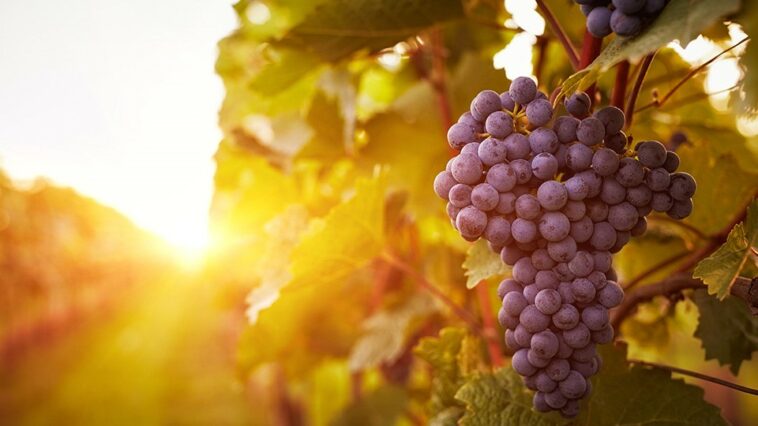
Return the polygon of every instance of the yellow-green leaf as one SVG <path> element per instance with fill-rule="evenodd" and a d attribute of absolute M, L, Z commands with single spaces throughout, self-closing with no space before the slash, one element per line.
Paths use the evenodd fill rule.
<path fill-rule="evenodd" d="M 467 253 L 466 259 L 464 260 L 463 265 L 467 279 L 467 288 L 474 288 L 480 281 L 494 277 L 501 276 L 508 273 L 510 269 L 501 259 L 499 255 L 490 250 L 485 240 L 479 240 L 471 245 Z"/>

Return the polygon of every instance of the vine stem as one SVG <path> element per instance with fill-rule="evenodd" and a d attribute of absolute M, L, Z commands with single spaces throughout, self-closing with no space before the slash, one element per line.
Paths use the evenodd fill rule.
<path fill-rule="evenodd" d="M 582 48 L 579 66 L 581 70 L 588 67 L 595 59 L 599 54 L 602 46 L 602 39 L 593 36 L 589 31 L 585 30 L 583 39 Z M 586 91 L 593 105 L 595 104 L 595 91 L 596 85 L 593 83 Z"/>
<path fill-rule="evenodd" d="M 626 119 L 625 128 L 630 128 L 633 122 L 634 109 L 638 96 L 647 73 L 655 55 L 655 52 L 647 55 L 642 61 L 631 93 L 630 94 L 627 105 L 625 109 Z"/>
<path fill-rule="evenodd" d="M 621 62 L 617 65 L 615 81 L 611 99 L 611 105 L 615 106 L 623 110 L 626 93 L 630 64 L 627 60 Z"/>
<path fill-rule="evenodd" d="M 542 0 L 536 0 L 538 8 L 548 23 L 552 31 L 561 43 L 574 70 L 578 70 L 580 67 L 582 68 L 587 65 L 581 66 L 580 61 L 575 48 L 573 44 L 568 36 L 545 2 Z"/>
<path fill-rule="evenodd" d="M 492 309 L 486 280 L 481 280 L 476 287 L 476 291 L 482 315 L 483 330 L 483 334 L 485 338 L 491 362 L 494 367 L 501 367 L 503 364 L 502 350 L 499 341 L 497 329 L 493 320 L 494 317 Z"/>
<path fill-rule="evenodd" d="M 724 386 L 742 392 L 753 395 L 758 395 L 758 390 L 721 379 L 696 372 L 662 364 L 639 360 L 629 360 L 630 363 L 666 370 L 671 372 L 689 376 Z"/>
<path fill-rule="evenodd" d="M 445 58 L 446 54 L 443 40 L 442 39 L 440 28 L 433 28 L 430 32 L 432 68 L 431 72 L 430 81 L 437 96 L 437 102 L 445 132 L 454 123 L 453 119 L 452 110 L 450 105 L 446 81 Z"/>
<path fill-rule="evenodd" d="M 468 311 L 456 303 L 432 284 L 420 273 L 410 265 L 389 253 L 385 253 L 382 257 L 386 262 L 390 263 L 410 276 L 416 283 L 451 309 L 455 315 L 468 324 L 471 329 L 481 334 L 481 330 L 480 325 L 476 318 Z"/>
<path fill-rule="evenodd" d="M 689 80 L 707 67 L 723 55 L 739 46 L 749 40 L 748 36 L 712 57 L 707 61 L 695 68 L 691 70 L 672 88 L 660 99 L 655 99 L 651 102 L 639 108 L 636 112 L 640 112 L 652 107 L 659 107 L 666 103 L 673 95 L 681 87 Z"/>

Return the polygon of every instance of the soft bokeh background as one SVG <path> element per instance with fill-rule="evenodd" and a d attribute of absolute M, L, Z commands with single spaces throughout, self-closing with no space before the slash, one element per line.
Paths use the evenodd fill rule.
<path fill-rule="evenodd" d="M 431 181 L 447 157 L 445 101 L 455 117 L 466 109 L 471 96 L 485 88 L 504 90 L 512 78 L 522 75 L 538 76 L 544 90 L 553 89 L 572 72 L 561 49 L 530 1 L 483 1 L 464 11 L 454 0 L 441 1 L 438 12 L 414 14 L 423 23 L 368 36 L 370 29 L 343 33 L 301 33 L 282 46 L 271 42 L 311 16 L 318 2 L 281 0 L 124 2 L 77 0 L 58 2 L 3 0 L 0 4 L 0 364 L 0 424 L 424 424 L 431 387 L 428 369 L 411 354 L 419 339 L 462 322 L 420 287 L 425 279 L 485 324 L 497 309 L 493 282 L 468 291 L 461 266 L 470 247 L 448 228 L 442 203 L 431 193 Z M 683 133 L 689 141 L 679 148 L 684 168 L 700 181 L 695 214 L 686 222 L 706 235 L 718 234 L 747 205 L 758 185 L 758 122 L 749 115 L 737 115 L 730 99 L 744 75 L 735 49 L 688 82 L 666 106 L 639 114 L 632 132 L 669 143 Z M 699 305 L 689 297 L 682 300 L 654 300 L 624 325 L 630 357 L 675 365 L 757 387 L 758 364 L 748 356 L 737 372 L 706 358 L 697 338 Z M 659 52 L 638 105 L 650 102 L 654 91 L 667 92 L 687 71 L 745 37 L 744 27 L 717 25 L 684 47 L 674 43 Z M 675 250 L 693 251 L 705 243 L 698 235 L 660 219 L 651 221 L 651 233 L 626 247 L 616 260 L 622 280 L 629 280 Z M 696 380 L 733 424 L 748 424 L 758 416 L 755 399 Z M 569 1 L 549 1 L 577 44 L 581 40 L 583 19 Z M 610 73 L 598 83 L 605 102 L 613 81 Z M 366 8 L 365 19 L 383 17 L 381 9 Z M 653 283 L 678 265 L 674 264 L 641 284 Z"/>

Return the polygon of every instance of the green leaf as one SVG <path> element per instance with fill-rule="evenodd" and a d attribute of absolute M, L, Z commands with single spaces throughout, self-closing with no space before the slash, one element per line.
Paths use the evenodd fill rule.
<path fill-rule="evenodd" d="M 718 1 L 704 0 L 671 0 L 657 19 L 637 36 L 630 38 L 617 37 L 609 43 L 596 59 L 584 70 L 580 71 L 569 78 L 561 91 L 562 95 L 570 94 L 577 90 L 584 90 L 593 84 L 599 76 L 621 61 L 626 60 L 635 61 L 676 39 L 683 45 L 686 44 L 717 21 L 738 10 L 740 6 L 740 0 L 722 0 Z"/>
<path fill-rule="evenodd" d="M 580 414 L 574 425 L 671 425 L 728 425 L 721 416 L 719 409 L 703 400 L 704 391 L 699 387 L 687 384 L 682 379 L 673 379 L 668 371 L 636 365 L 630 367 L 625 360 L 626 350 L 618 347 L 607 345 L 599 349 L 604 363 L 599 374 L 592 379 L 593 391 L 587 402 L 584 403 Z"/>
<path fill-rule="evenodd" d="M 745 222 L 736 225 L 730 232 L 725 243 L 713 254 L 700 262 L 694 270 L 693 277 L 701 279 L 708 286 L 708 294 L 716 294 L 722 301 L 729 293 L 730 287 L 739 274 L 752 250 L 758 245 L 758 200 L 754 200 L 748 209 L 747 218 Z"/>
<path fill-rule="evenodd" d="M 391 362 L 395 360 L 402 354 L 407 342 L 409 327 L 415 319 L 425 316 L 436 310 L 435 301 L 425 294 L 420 293 L 408 299 L 401 305 L 391 310 L 380 312 L 368 318 L 364 323 L 365 334 L 357 341 L 351 352 L 349 359 L 349 366 L 352 371 L 357 371 L 378 366 L 385 362 Z"/>
<path fill-rule="evenodd" d="M 720 365 L 729 365 L 730 369 L 734 375 L 738 375 L 742 362 L 751 359 L 752 354 L 758 349 L 758 317 L 753 316 L 744 301 L 734 297 L 728 297 L 722 301 L 710 295 L 704 290 L 696 290 L 693 298 L 698 307 L 700 313 L 698 325 L 694 335 L 700 339 L 705 350 L 706 359 L 717 359 Z"/>
<path fill-rule="evenodd" d="M 357 183 L 355 194 L 347 200 L 333 208 L 324 219 L 313 221 L 309 229 L 292 253 L 291 257 L 292 261 L 291 268 L 293 279 L 293 285 L 309 285 L 334 282 L 346 276 L 353 271 L 363 266 L 381 251 L 384 241 L 384 217 L 385 179 L 382 175 L 370 180 L 361 178 Z"/>
<path fill-rule="evenodd" d="M 754 1 L 744 0 L 742 10 L 734 17 L 734 21 L 741 25 L 743 30 L 752 38 L 747 43 L 746 49 L 740 58 L 740 65 L 744 68 L 743 77 L 740 83 L 741 90 L 734 92 L 737 97 L 737 104 L 743 112 L 752 113 L 756 113 L 756 105 L 758 105 L 758 79 L 755 70 L 758 70 L 758 46 L 753 39 L 758 35 L 758 3 Z"/>
<path fill-rule="evenodd" d="M 510 269 L 501 259 L 499 255 L 490 250 L 486 241 L 480 240 L 471 245 L 467 253 L 463 266 L 467 280 L 466 284 L 469 289 L 474 288 L 480 281 L 497 276 L 501 276 L 508 273 Z"/>
<path fill-rule="evenodd" d="M 394 386 L 383 386 L 362 397 L 361 399 L 347 407 L 340 416 L 330 424 L 334 426 L 364 425 L 369 426 L 388 426 L 395 425 L 397 420 L 403 413 L 408 400 L 408 394 L 404 389 Z"/>

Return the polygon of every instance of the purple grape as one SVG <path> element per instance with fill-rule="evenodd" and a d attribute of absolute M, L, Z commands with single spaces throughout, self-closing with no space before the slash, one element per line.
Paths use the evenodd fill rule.
<path fill-rule="evenodd" d="M 479 142 L 473 142 L 464 146 L 461 150 L 460 154 L 468 154 L 473 155 L 478 157 L 478 148 L 480 144 Z"/>
<path fill-rule="evenodd" d="M 498 313 L 498 321 L 500 325 L 508 329 L 514 329 L 518 326 L 519 322 L 519 318 L 515 316 L 511 316 L 507 315 L 503 309 L 501 308 Z"/>
<path fill-rule="evenodd" d="M 626 197 L 626 190 L 613 176 L 604 178 L 600 195 L 600 199 L 608 205 L 614 205 L 623 201 Z"/>
<path fill-rule="evenodd" d="M 533 176 L 544 181 L 552 178 L 558 172 L 558 165 L 557 161 L 553 155 L 545 152 L 538 154 L 532 159 L 531 167 Z"/>
<path fill-rule="evenodd" d="M 547 367 L 545 367 L 545 371 L 549 378 L 555 381 L 561 381 L 565 379 L 571 371 L 569 361 L 562 359 L 553 359 Z"/>
<path fill-rule="evenodd" d="M 597 111 L 594 116 L 604 124 L 605 128 L 605 135 L 614 135 L 621 131 L 625 123 L 625 117 L 623 111 L 614 106 L 607 106 Z"/>
<path fill-rule="evenodd" d="M 516 185 L 517 181 L 515 173 L 508 164 L 500 163 L 501 164 L 496 164 L 489 169 L 486 174 L 485 182 L 489 184 L 500 192 L 508 192 Z"/>
<path fill-rule="evenodd" d="M 605 221 L 607 218 L 609 207 L 605 202 L 599 199 L 591 199 L 585 202 L 588 217 L 595 223 Z"/>
<path fill-rule="evenodd" d="M 491 166 L 503 162 L 507 160 L 507 147 L 504 141 L 490 137 L 479 144 L 477 154 L 483 164 L 487 166 Z"/>
<path fill-rule="evenodd" d="M 585 308 L 581 313 L 582 321 L 591 331 L 599 331 L 608 325 L 609 318 L 608 311 L 605 307 L 596 305 Z M 581 361 L 588 361 L 586 360 L 577 359 Z"/>
<path fill-rule="evenodd" d="M 652 209 L 658 212 L 666 212 L 672 208 L 674 201 L 672 197 L 668 193 L 662 192 L 655 192 L 652 197 L 651 204 Z"/>
<path fill-rule="evenodd" d="M 545 394 L 541 392 L 536 392 L 533 397 L 532 403 L 536 411 L 544 413 L 548 412 L 552 409 L 547 403 L 545 399 Z"/>
<path fill-rule="evenodd" d="M 516 281 L 512 279 L 505 279 L 499 284 L 497 292 L 499 299 L 504 299 L 505 295 L 511 292 L 515 291 L 522 292 L 522 286 Z"/>
<path fill-rule="evenodd" d="M 551 315 L 557 312 L 561 305 L 561 297 L 558 291 L 550 288 L 539 291 L 535 298 L 535 305 L 539 311 L 546 315 Z"/>
<path fill-rule="evenodd" d="M 471 204 L 471 196 L 472 190 L 471 186 L 463 184 L 456 184 L 450 189 L 448 199 L 452 205 L 459 208 L 463 208 Z"/>
<path fill-rule="evenodd" d="M 599 344 L 604 344 L 612 342 L 614 337 L 614 333 L 613 328 L 609 325 L 607 325 L 598 331 L 591 331 L 591 339 L 594 343 Z"/>
<path fill-rule="evenodd" d="M 537 270 L 537 272 L 535 275 L 534 282 L 538 289 L 554 289 L 558 287 L 559 281 L 556 273 L 551 270 Z"/>
<path fill-rule="evenodd" d="M 584 202 L 580 201 L 568 200 L 563 208 L 563 213 L 567 216 L 570 221 L 578 221 L 586 215 L 586 206 Z M 540 200 L 539 193 L 538 191 L 538 200 Z M 568 196 L 566 191 L 566 193 L 566 199 Z"/>
<path fill-rule="evenodd" d="M 608 221 L 617 231 L 628 231 L 632 229 L 637 222 L 639 218 L 637 210 L 633 205 L 627 202 L 624 202 L 610 207 L 608 217 Z"/>
<path fill-rule="evenodd" d="M 528 305 L 521 313 L 519 316 L 519 320 L 526 330 L 532 333 L 537 333 L 546 329 L 550 322 L 550 317 L 540 312 L 535 305 Z"/>
<path fill-rule="evenodd" d="M 525 105 L 534 100 L 537 93 L 537 85 L 530 77 L 518 77 L 513 80 L 508 91 L 512 99 L 518 104 Z"/>
<path fill-rule="evenodd" d="M 483 167 L 481 162 L 476 155 L 460 153 L 454 160 L 452 166 L 452 175 L 458 182 L 471 185 L 479 182 L 483 171 Z"/>
<path fill-rule="evenodd" d="M 478 121 L 484 122 L 489 115 L 496 111 L 500 110 L 502 106 L 500 96 L 495 92 L 491 90 L 484 90 L 475 96 L 471 103 L 470 111 L 473 117 Z"/>
<path fill-rule="evenodd" d="M 671 175 L 669 189 L 669 194 L 674 200 L 681 201 L 685 201 L 692 197 L 696 190 L 696 183 L 694 179 L 690 174 L 682 172 L 678 172 Z"/>
<path fill-rule="evenodd" d="M 483 233 L 484 238 L 497 246 L 503 246 L 511 242 L 512 236 L 511 238 L 510 224 L 507 219 L 500 216 L 495 216 L 490 218 L 486 227 Z"/>
<path fill-rule="evenodd" d="M 606 136 L 605 141 L 605 146 L 610 149 L 619 154 L 624 154 L 626 151 L 626 146 L 628 142 L 628 138 L 624 132 L 620 132 L 610 136 Z"/>
<path fill-rule="evenodd" d="M 625 187 L 631 187 L 639 185 L 643 182 L 645 175 L 644 168 L 640 162 L 632 158 L 627 157 L 620 160 L 619 164 L 619 168 L 615 176 L 618 182 Z"/>
<path fill-rule="evenodd" d="M 559 390 L 558 388 L 552 392 L 545 394 L 545 401 L 548 406 L 552 408 L 557 410 L 562 408 L 567 405 L 567 400 Z"/>
<path fill-rule="evenodd" d="M 558 210 L 564 207 L 568 200 L 568 194 L 566 188 L 559 182 L 552 180 L 548 180 L 540 185 L 537 191 L 537 199 L 539 203 L 545 210 L 552 211 Z"/>
<path fill-rule="evenodd" d="M 585 251 L 579 251 L 574 258 L 569 261 L 568 264 L 569 269 L 575 276 L 580 277 L 587 277 L 594 269 L 594 259 L 593 255 Z"/>
<path fill-rule="evenodd" d="M 506 345 L 510 350 L 515 351 L 522 348 L 516 341 L 514 335 L 514 331 L 510 329 L 506 329 L 506 330 L 504 334 L 504 338 Z"/>
<path fill-rule="evenodd" d="M 651 169 L 661 167 L 665 164 L 667 156 L 667 151 L 664 145 L 656 141 L 644 141 L 637 145 L 637 156 L 641 164 Z"/>
<path fill-rule="evenodd" d="M 572 281 L 571 287 L 575 300 L 581 303 L 588 303 L 592 301 L 596 294 L 596 290 L 594 285 L 589 279 L 585 278 L 577 278 Z"/>
<path fill-rule="evenodd" d="M 565 144 L 576 141 L 576 131 L 580 121 L 577 118 L 569 116 L 559 116 L 555 121 L 553 125 L 553 129 L 560 143 Z"/>
<path fill-rule="evenodd" d="M 653 191 L 662 191 L 666 190 L 669 186 L 671 180 L 669 172 L 664 168 L 655 168 L 647 171 L 645 178 L 645 184 Z"/>
<path fill-rule="evenodd" d="M 635 187 L 629 188 L 627 190 L 626 200 L 632 205 L 637 208 L 642 207 L 647 205 L 651 202 L 653 194 L 649 187 L 643 184 Z"/>
<path fill-rule="evenodd" d="M 557 382 L 550 379 L 546 372 L 544 370 L 537 373 L 536 378 L 536 387 L 538 391 L 543 393 L 546 392 L 551 392 L 557 388 Z"/>
<path fill-rule="evenodd" d="M 648 15 L 656 15 L 662 10 L 666 3 L 666 0 L 647 0 L 644 7 L 643 12 Z"/>
<path fill-rule="evenodd" d="M 613 281 L 609 281 L 605 287 L 598 292 L 597 297 L 597 301 L 603 306 L 608 309 L 614 308 L 620 304 L 623 299 L 624 294 L 622 289 L 617 283 Z"/>
<path fill-rule="evenodd" d="M 526 116 L 530 124 L 537 127 L 546 125 L 551 120 L 553 113 L 553 108 L 549 101 L 544 99 L 536 99 L 528 104 L 526 108 Z"/>
<path fill-rule="evenodd" d="M 610 25 L 610 21 L 612 12 L 607 7 L 595 7 L 587 15 L 586 23 L 587 29 L 591 34 L 598 38 L 602 38 L 611 34 L 612 31 Z"/>
<path fill-rule="evenodd" d="M 531 342 L 532 334 L 525 329 L 523 325 L 519 324 L 514 328 L 514 338 L 520 346 L 528 348 Z"/>
<path fill-rule="evenodd" d="M 563 339 L 567 345 L 575 349 L 579 349 L 584 347 L 589 343 L 591 338 L 589 329 L 585 325 L 580 322 L 574 327 L 568 330 L 564 330 L 562 334 Z"/>
<path fill-rule="evenodd" d="M 446 212 L 453 223 L 453 226 L 455 226 L 455 219 L 456 219 L 459 212 L 460 212 L 460 208 L 455 206 L 448 202 L 446 205 Z"/>
<path fill-rule="evenodd" d="M 573 176 L 565 181 L 564 185 L 567 191 L 568 199 L 575 201 L 579 201 L 584 199 L 588 196 L 589 192 L 589 187 L 586 181 L 583 177 L 579 176 Z"/>
<path fill-rule="evenodd" d="M 679 220 L 683 219 L 687 217 L 692 213 L 693 207 L 693 203 L 691 199 L 680 201 L 682 200 L 675 200 L 671 208 L 666 212 L 668 216 L 674 219 Z"/>
<path fill-rule="evenodd" d="M 520 218 L 516 218 L 511 224 L 511 232 L 513 237 L 517 242 L 526 243 L 533 241 L 537 236 L 537 228 L 534 222 L 524 219 Z"/>
<path fill-rule="evenodd" d="M 647 0 L 611 0 L 615 8 L 626 14 L 635 14 L 641 11 L 645 6 Z"/>
<path fill-rule="evenodd" d="M 513 111 L 515 107 L 515 102 L 511 97 L 509 92 L 505 91 L 500 94 L 500 97 L 502 108 L 509 111 Z"/>
<path fill-rule="evenodd" d="M 585 117 L 588 115 L 591 104 L 590 98 L 586 93 L 582 92 L 578 92 L 573 94 L 564 101 L 564 105 L 567 111 L 573 116 L 580 119 Z"/>
<path fill-rule="evenodd" d="M 572 237 L 568 236 L 565 238 L 557 242 L 549 242 L 547 246 L 548 254 L 557 262 L 566 262 L 572 258 L 573 258 L 576 253 L 577 248 L 576 241 Z"/>
<path fill-rule="evenodd" d="M 473 206 L 482 211 L 489 211 L 494 209 L 497 205 L 499 201 L 499 193 L 494 187 L 487 183 L 482 183 L 477 185 L 472 189 L 471 198 L 471 202 Z"/>
<path fill-rule="evenodd" d="M 612 261 L 612 256 L 608 252 L 604 251 L 595 251 L 593 253 L 595 269 L 603 273 L 607 272 L 610 269 Z"/>
<path fill-rule="evenodd" d="M 540 204 L 537 198 L 530 194 L 526 194 L 519 197 L 518 198 L 515 205 L 516 213 L 519 217 L 523 219 L 532 220 L 537 219 L 540 215 Z"/>
<path fill-rule="evenodd" d="M 600 120 L 594 117 L 588 117 L 581 121 L 577 128 L 577 137 L 578 141 L 587 146 L 593 146 L 599 144 L 605 138 L 605 126 Z"/>
<path fill-rule="evenodd" d="M 545 127 L 539 127 L 531 132 L 528 138 L 531 151 L 536 154 L 545 152 L 550 153 L 554 153 L 557 149 L 560 143 L 557 136 L 553 130 Z"/>
<path fill-rule="evenodd" d="M 559 389 L 562 395 L 568 399 L 577 399 L 583 396 L 587 388 L 587 381 L 581 374 L 576 371 L 571 371 L 565 379 L 559 383 Z"/>
<path fill-rule="evenodd" d="M 528 257 L 523 257 L 516 262 L 513 268 L 512 274 L 514 279 L 522 283 L 533 283 L 537 272 L 536 268 L 532 265 L 530 257 L 526 256 Z"/>
<path fill-rule="evenodd" d="M 596 374 L 599 368 L 599 364 L 598 357 L 597 357 L 588 362 L 583 362 L 572 360 L 570 362 L 572 369 L 583 376 L 583 377 L 588 378 Z M 589 385 L 589 381 L 587 384 Z"/>
<path fill-rule="evenodd" d="M 559 347 L 558 337 L 551 331 L 545 330 L 533 335 L 531 341 L 531 349 L 538 357 L 548 360 L 557 354 Z M 544 365 L 547 366 L 548 362 Z"/>
<path fill-rule="evenodd" d="M 589 217 L 584 217 L 578 221 L 576 221 L 571 223 L 570 236 L 578 243 L 583 243 L 589 241 L 594 231 L 594 225 L 592 221 Z"/>
<path fill-rule="evenodd" d="M 529 363 L 527 356 L 528 350 L 526 349 L 520 349 L 514 353 L 511 362 L 513 369 L 518 373 L 523 376 L 530 376 L 536 373 L 537 369 Z"/>
<path fill-rule="evenodd" d="M 505 138 L 513 132 L 513 120 L 510 114 L 499 110 L 490 114 L 485 121 L 485 130 L 493 137 L 499 139 Z"/>
<path fill-rule="evenodd" d="M 642 25 L 640 20 L 637 16 L 625 14 L 618 9 L 612 12 L 610 24 L 612 30 L 618 35 L 622 37 L 628 37 L 633 36 L 639 33 Z"/>
<path fill-rule="evenodd" d="M 541 217 L 538 224 L 538 229 L 543 238 L 551 242 L 556 242 L 565 239 L 569 234 L 571 224 L 564 214 L 559 212 L 546 212 Z M 550 254 L 550 246 L 548 246 L 548 251 Z"/>
<path fill-rule="evenodd" d="M 445 200 L 449 200 L 449 193 L 452 187 L 456 185 L 457 183 L 450 172 L 443 171 L 436 176 L 434 180 L 434 190 L 437 195 L 441 198 Z"/>
<path fill-rule="evenodd" d="M 515 211 L 515 203 L 516 197 L 514 193 L 508 192 L 499 194 L 499 200 L 498 204 L 495 209 L 496 212 L 500 214 L 509 214 Z"/>
<path fill-rule="evenodd" d="M 524 296 L 529 303 L 530 304 L 534 304 L 535 299 L 537 294 L 539 291 L 535 284 L 530 284 L 526 286 L 525 286 L 523 292 Z"/>
<path fill-rule="evenodd" d="M 524 135 L 520 133 L 513 133 L 505 139 L 508 151 L 508 159 L 512 161 L 519 159 L 524 159 L 528 158 L 531 152 L 531 149 L 528 138 Z"/>
<path fill-rule="evenodd" d="M 555 326 L 559 329 L 564 330 L 568 330 L 576 327 L 580 320 L 580 315 L 577 309 L 573 305 L 565 304 L 560 307 L 560 308 L 552 317 L 552 321 Z"/>
<path fill-rule="evenodd" d="M 581 362 L 589 362 L 597 355 L 596 346 L 591 344 L 588 344 L 582 348 L 575 349 L 572 354 L 570 359 Z M 584 312 L 581 314 L 584 315 Z"/>
<path fill-rule="evenodd" d="M 593 159 L 593 150 L 589 147 L 580 143 L 571 145 L 567 150 L 566 165 L 572 170 L 578 172 L 588 169 L 592 163 Z"/>
<path fill-rule="evenodd" d="M 532 263 L 535 268 L 539 270 L 547 270 L 552 268 L 555 266 L 555 262 L 549 255 L 546 249 L 538 249 L 533 252 L 531 256 Z"/>
<path fill-rule="evenodd" d="M 594 225 L 593 234 L 590 240 L 590 244 L 597 250 L 609 250 L 616 243 L 616 230 L 607 222 L 599 222 Z"/>
<path fill-rule="evenodd" d="M 557 264 L 552 270 L 557 274 L 560 281 L 572 281 L 575 277 L 568 267 L 568 264 L 564 262 Z"/>
<path fill-rule="evenodd" d="M 461 150 L 464 146 L 477 140 L 477 136 L 476 129 L 472 126 L 466 123 L 456 123 L 448 129 L 447 137 L 450 147 L 456 150 Z"/>
<path fill-rule="evenodd" d="M 618 170 L 619 162 L 618 154 L 612 150 L 607 148 L 601 148 L 595 152 L 592 158 L 592 169 L 598 174 L 603 177 L 613 175 Z"/>
<path fill-rule="evenodd" d="M 502 301 L 502 305 L 504 310 L 506 314 L 513 316 L 517 316 L 521 314 L 521 313 L 528 304 L 526 299 L 521 292 L 514 291 L 505 295 Z"/>
<path fill-rule="evenodd" d="M 674 152 L 668 150 L 666 160 L 663 166 L 668 172 L 673 173 L 677 170 L 680 164 L 680 160 L 678 155 Z"/>
<path fill-rule="evenodd" d="M 647 229 L 647 221 L 645 217 L 640 217 L 635 225 L 630 231 L 631 236 L 638 237 L 644 235 Z"/>
<path fill-rule="evenodd" d="M 506 245 L 501 251 L 500 255 L 503 262 L 508 265 L 513 266 L 517 260 L 524 256 L 524 252 L 517 247 L 510 245 Z"/>
<path fill-rule="evenodd" d="M 479 237 L 483 232 L 487 224 L 487 214 L 472 206 L 466 206 L 458 214 L 456 220 L 456 227 L 464 238 L 475 239 Z"/>

